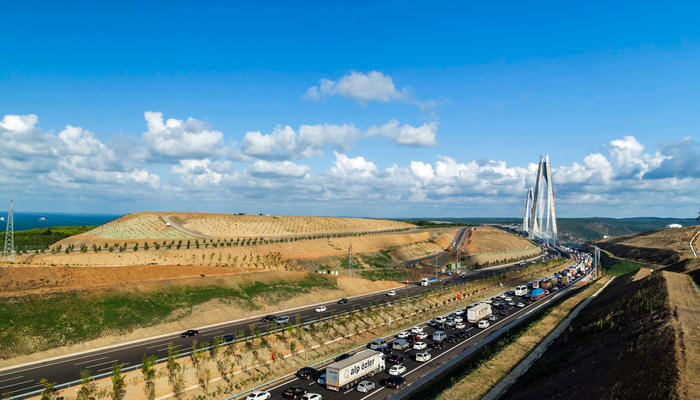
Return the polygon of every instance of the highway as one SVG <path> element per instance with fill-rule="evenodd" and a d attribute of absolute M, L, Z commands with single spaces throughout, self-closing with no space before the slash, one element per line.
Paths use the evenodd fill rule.
<path fill-rule="evenodd" d="M 159 359 L 167 357 L 167 348 L 171 343 L 183 352 L 191 349 L 193 339 L 199 342 L 212 342 L 214 338 L 229 334 L 233 334 L 242 330 L 249 335 L 249 325 L 255 323 L 259 332 L 266 332 L 277 328 L 274 322 L 261 322 L 259 316 L 228 322 L 202 328 L 192 327 L 199 330 L 199 334 L 196 338 L 182 338 L 176 333 L 156 337 L 95 350 L 17 366 L 0 369 L 0 394 L 12 396 L 16 399 L 24 398 L 27 394 L 40 389 L 39 380 L 45 378 L 60 385 L 80 379 L 80 370 L 89 369 L 93 376 L 109 372 L 115 362 L 126 368 L 140 364 L 144 355 L 154 355 Z M 323 303 L 327 308 L 327 312 L 319 313 L 314 311 L 317 305 L 311 305 L 296 309 L 279 312 L 275 315 L 288 315 L 293 324 L 298 319 L 303 323 L 333 314 L 337 315 L 365 305 L 389 302 L 393 299 L 383 292 L 354 297 L 346 304 L 338 304 L 334 302 Z M 505 270 L 516 269 L 521 266 L 515 263 L 493 268 L 468 272 L 464 278 L 448 277 L 439 282 L 447 285 L 459 282 L 477 280 Z M 414 285 L 409 285 L 396 289 L 397 297 L 418 294 L 431 288 Z"/>
<path fill-rule="evenodd" d="M 285 382 L 268 389 L 272 399 L 282 398 L 281 394 L 285 389 L 296 386 L 305 388 L 309 393 L 319 393 L 324 400 L 373 400 L 384 399 L 395 394 L 401 389 L 413 384 L 421 377 L 464 350 L 481 344 L 490 333 L 513 321 L 524 319 L 533 312 L 543 307 L 547 307 L 554 298 L 559 297 L 575 287 L 574 284 L 584 277 L 582 276 L 556 292 L 553 292 L 537 301 L 531 301 L 525 296 L 510 296 L 515 303 L 522 302 L 525 306 L 521 308 L 514 306 L 505 306 L 506 316 L 499 316 L 498 320 L 490 322 L 490 326 L 485 329 L 476 328 L 476 324 L 466 323 L 466 329 L 446 328 L 447 336 L 466 330 L 468 337 L 452 343 L 445 343 L 445 348 L 420 350 L 420 352 L 429 352 L 432 357 L 428 362 L 419 362 L 415 360 L 415 356 L 419 351 L 412 348 L 404 351 L 393 350 L 392 354 L 401 354 L 407 358 L 400 364 L 406 367 L 406 371 L 400 375 L 407 379 L 405 384 L 397 390 L 384 387 L 383 382 L 390 375 L 385 371 L 365 379 L 375 383 L 376 388 L 368 393 L 360 393 L 353 387 L 336 392 L 328 389 L 313 380 L 303 380 L 295 377 Z M 433 343 L 431 338 L 435 329 L 423 323 L 424 331 L 428 333 L 428 338 L 423 341 L 429 344 Z M 386 367 L 387 371 L 393 364 L 387 362 Z M 572 265 L 577 266 L 579 261 L 575 261 Z"/>

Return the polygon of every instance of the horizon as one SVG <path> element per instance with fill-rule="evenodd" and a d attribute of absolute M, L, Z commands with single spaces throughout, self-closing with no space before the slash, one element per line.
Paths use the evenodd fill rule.
<path fill-rule="evenodd" d="M 267 214 L 408 218 L 412 215 L 452 216 L 521 215 L 527 188 L 533 186 L 538 156 L 550 155 L 558 217 L 697 216 L 700 194 L 700 146 L 697 111 L 700 107 L 700 26 L 692 19 L 700 5 L 692 2 L 678 8 L 606 2 L 583 9 L 563 4 L 534 7 L 516 2 L 503 5 L 444 3 L 432 8 L 403 3 L 358 3 L 351 7 L 320 2 L 306 8 L 281 2 L 270 5 L 214 3 L 206 7 L 185 3 L 82 6 L 41 1 L 33 4 L 7 4 L 1 32 L 8 56 L 0 61 L 0 182 L 4 188 L 0 206 L 12 197 L 19 207 L 47 212 L 124 214 L 132 210 L 253 210 Z M 421 31 L 410 28 L 405 21 L 420 21 Z"/>

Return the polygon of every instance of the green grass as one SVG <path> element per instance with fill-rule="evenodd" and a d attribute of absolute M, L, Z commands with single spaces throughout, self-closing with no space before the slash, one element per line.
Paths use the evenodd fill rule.
<path fill-rule="evenodd" d="M 214 299 L 218 299 L 237 304 L 247 309 L 258 309 L 256 299 L 266 296 L 266 300 L 282 300 L 317 289 L 327 288 L 336 289 L 336 281 L 320 275 L 310 275 L 300 280 L 265 282 L 255 281 L 246 283 L 235 289 L 216 286 L 186 287 L 155 291 L 147 293 L 111 294 L 94 295 L 86 292 L 74 292 L 58 294 L 47 297 L 37 296 L 18 297 L 0 303 L 0 357 L 22 354 L 97 338 L 107 331 L 124 333 L 134 328 L 150 326 L 163 322 L 176 310 L 181 318 L 190 313 L 192 307 Z M 19 342 L 26 337 L 39 337 L 31 348 Z"/>
<path fill-rule="evenodd" d="M 618 258 L 613 256 L 609 253 L 601 250 L 601 264 L 605 272 L 616 276 L 620 276 L 637 270 L 640 268 L 649 268 L 649 265 L 644 264 L 624 259 Z"/>
<path fill-rule="evenodd" d="M 55 227 L 25 230 L 15 232 L 14 239 L 16 250 L 25 250 L 46 249 L 50 245 L 70 236 L 86 232 L 94 228 L 94 226 L 57 226 Z M 0 236 L 0 247 L 4 246 L 5 236 L 3 232 Z"/>

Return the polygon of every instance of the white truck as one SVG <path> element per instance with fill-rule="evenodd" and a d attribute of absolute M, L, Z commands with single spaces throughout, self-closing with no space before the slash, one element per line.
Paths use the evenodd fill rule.
<path fill-rule="evenodd" d="M 346 389 L 353 386 L 367 376 L 371 376 L 385 369 L 385 361 L 382 353 L 374 350 L 363 350 L 348 358 L 331 364 L 326 367 L 326 387 L 331 390 L 338 391 L 341 389 Z"/>
<path fill-rule="evenodd" d="M 421 281 L 421 286 L 429 286 L 429 282 L 428 278 L 423 278 Z"/>
<path fill-rule="evenodd" d="M 467 310 L 467 318 L 468 322 L 472 323 L 476 323 L 481 319 L 489 317 L 492 313 L 491 306 L 485 303 L 480 303 Z"/>

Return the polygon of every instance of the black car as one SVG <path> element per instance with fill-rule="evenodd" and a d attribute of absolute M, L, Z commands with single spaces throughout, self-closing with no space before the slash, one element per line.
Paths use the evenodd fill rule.
<path fill-rule="evenodd" d="M 318 375 L 318 371 L 315 369 L 311 367 L 306 367 L 302 368 L 296 372 L 296 376 L 301 379 L 314 379 Z"/>
<path fill-rule="evenodd" d="M 337 303 L 338 304 L 346 304 L 350 301 L 346 298 L 344 298 L 340 299 Z"/>
<path fill-rule="evenodd" d="M 416 334 L 410 334 L 406 339 L 409 343 L 413 343 L 419 340 Z"/>
<path fill-rule="evenodd" d="M 334 360 L 336 362 L 344 360 L 352 356 L 352 355 L 348 353 L 344 353 L 336 357 Z"/>
<path fill-rule="evenodd" d="M 395 364 L 399 364 L 405 361 L 405 356 L 397 354 L 393 354 L 386 358 L 386 360 L 387 362 Z"/>
<path fill-rule="evenodd" d="M 468 331 L 464 330 L 466 331 L 459 331 L 457 334 L 458 337 L 463 339 L 469 337 L 469 335 Z"/>
<path fill-rule="evenodd" d="M 458 342 L 458 337 L 455 335 L 449 335 L 446 339 L 447 342 L 450 343 L 454 343 Z"/>
<path fill-rule="evenodd" d="M 282 397 L 287 398 L 297 399 L 302 397 L 303 396 L 307 393 L 307 390 L 301 387 L 297 386 L 292 386 L 294 387 L 290 387 L 283 391 L 282 396 Z"/>
<path fill-rule="evenodd" d="M 260 321 L 262 322 L 266 322 L 271 321 L 269 322 L 275 321 L 276 317 L 273 315 L 267 315 L 263 317 L 262 317 Z"/>
<path fill-rule="evenodd" d="M 184 338 L 187 337 L 196 336 L 200 333 L 196 330 L 187 330 L 180 335 L 180 337 Z"/>
<path fill-rule="evenodd" d="M 222 337 L 223 341 L 228 342 L 234 341 L 235 339 L 235 335 L 231 334 L 230 334 Z"/>
<path fill-rule="evenodd" d="M 432 349 L 442 349 L 444 346 L 443 342 L 441 341 L 437 342 L 433 342 L 430 346 Z"/>
<path fill-rule="evenodd" d="M 384 386 L 388 387 L 389 388 L 398 388 L 405 383 L 406 379 L 400 376 L 391 376 L 384 380 Z"/>
<path fill-rule="evenodd" d="M 389 355 L 392 353 L 392 349 L 388 346 L 387 345 L 383 345 L 376 348 L 376 351 L 378 351 L 384 354 L 385 355 Z"/>

